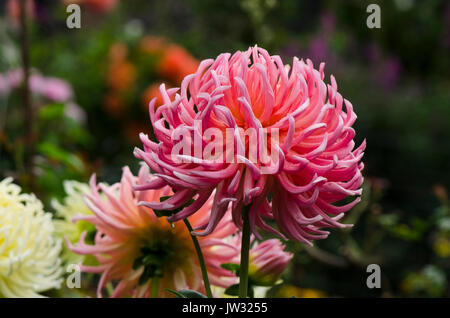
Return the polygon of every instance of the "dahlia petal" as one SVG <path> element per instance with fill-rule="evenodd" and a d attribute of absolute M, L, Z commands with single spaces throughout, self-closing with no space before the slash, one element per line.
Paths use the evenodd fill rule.
<path fill-rule="evenodd" d="M 202 207 L 209 198 L 210 197 L 213 190 L 213 189 L 208 190 L 210 191 L 204 191 L 200 193 L 199 192 L 199 197 L 190 205 L 179 212 L 167 218 L 170 222 L 174 222 L 186 218 L 194 213 Z"/>
<path fill-rule="evenodd" d="M 172 210 L 180 207 L 187 203 L 192 197 L 194 191 L 189 189 L 185 189 L 175 193 L 175 194 L 168 199 L 162 202 L 140 202 L 139 201 L 138 206 L 144 206 L 152 209 L 161 210 Z"/>
<path fill-rule="evenodd" d="M 303 186 L 298 186 L 292 183 L 287 176 L 283 173 L 279 175 L 281 176 L 277 176 L 277 179 L 283 187 L 287 191 L 293 194 L 298 194 L 303 193 L 310 190 L 318 184 L 327 181 L 327 179 L 323 177 L 320 177 L 315 174 L 312 179 L 307 185 Z"/>
<path fill-rule="evenodd" d="M 166 186 L 165 185 L 164 181 L 160 178 L 153 178 L 152 180 L 146 183 L 142 183 L 138 185 L 137 184 L 133 186 L 133 189 L 136 191 L 142 191 L 154 189 L 158 189 L 164 186 Z"/>

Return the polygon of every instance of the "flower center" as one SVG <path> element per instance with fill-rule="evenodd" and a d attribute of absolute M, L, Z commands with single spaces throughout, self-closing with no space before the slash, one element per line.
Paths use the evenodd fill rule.
<path fill-rule="evenodd" d="M 157 226 L 152 228 L 147 238 L 143 243 L 139 255 L 135 260 L 133 264 L 133 269 L 138 269 L 144 266 L 144 270 L 139 280 L 140 285 L 145 284 L 151 277 L 161 277 L 166 276 L 170 277 L 170 273 L 181 267 L 190 266 L 190 256 L 194 253 L 192 243 L 189 238 L 187 231 L 182 226 L 182 224 L 176 224 L 173 228 L 168 224 L 165 226 Z"/>

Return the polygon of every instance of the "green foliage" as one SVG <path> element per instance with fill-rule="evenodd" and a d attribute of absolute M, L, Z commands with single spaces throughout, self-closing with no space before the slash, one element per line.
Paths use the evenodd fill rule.
<path fill-rule="evenodd" d="M 230 271 L 237 276 L 239 276 L 239 272 L 240 266 L 239 264 L 231 263 L 223 263 L 225 264 L 221 264 L 221 267 Z"/>

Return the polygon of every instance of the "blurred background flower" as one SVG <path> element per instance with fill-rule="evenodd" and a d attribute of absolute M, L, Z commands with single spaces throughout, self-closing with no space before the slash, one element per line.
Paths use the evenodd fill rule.
<path fill-rule="evenodd" d="M 88 194 L 90 191 L 88 184 L 66 180 L 63 184 L 66 196 L 61 203 L 55 199 L 51 202 L 52 207 L 55 211 L 55 218 L 54 223 L 56 236 L 62 240 L 68 240 L 72 243 L 76 243 L 80 238 L 83 232 L 86 232 L 87 240 L 92 243 L 93 243 L 96 232 L 95 226 L 85 221 L 74 222 L 74 217 L 82 215 L 92 215 L 92 212 L 84 201 L 84 196 Z M 84 263 L 85 256 L 76 254 L 69 250 L 64 243 L 62 254 L 62 261 L 66 264 L 79 264 Z"/>
<path fill-rule="evenodd" d="M 106 81 L 108 89 L 103 102 L 105 111 L 121 128 L 121 135 L 130 144 L 137 144 L 138 140 L 138 134 L 143 131 L 152 132 L 142 119 L 148 117 L 148 107 L 150 100 L 154 97 L 161 97 L 158 88 L 161 82 L 166 82 L 168 87 L 180 85 L 182 80 L 186 75 L 195 72 L 199 62 L 184 48 L 171 42 L 163 37 L 149 36 L 141 36 L 129 43 L 123 42 L 114 42 L 109 49 Z"/>

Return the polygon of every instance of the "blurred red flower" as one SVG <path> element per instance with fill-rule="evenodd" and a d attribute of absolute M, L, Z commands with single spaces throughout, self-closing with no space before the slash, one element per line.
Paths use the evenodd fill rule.
<path fill-rule="evenodd" d="M 173 44 L 168 47 L 163 56 L 161 60 L 157 66 L 157 73 L 175 83 L 181 83 L 184 77 L 190 74 L 195 73 L 199 65 L 199 61 L 194 58 L 188 51 L 181 47 Z"/>

